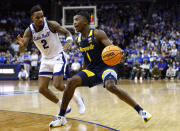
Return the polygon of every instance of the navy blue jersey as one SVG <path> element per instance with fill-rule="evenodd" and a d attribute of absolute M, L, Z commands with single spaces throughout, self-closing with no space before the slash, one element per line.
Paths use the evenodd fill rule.
<path fill-rule="evenodd" d="M 99 66 L 97 67 L 102 67 L 106 66 L 101 57 L 102 50 L 106 47 L 101 43 L 99 42 L 98 44 L 95 40 L 94 33 L 94 29 L 90 29 L 88 36 L 86 39 L 82 40 L 82 36 L 83 35 L 79 34 L 77 43 L 83 55 L 85 64 L 87 67 L 88 68 L 93 68 Z"/>

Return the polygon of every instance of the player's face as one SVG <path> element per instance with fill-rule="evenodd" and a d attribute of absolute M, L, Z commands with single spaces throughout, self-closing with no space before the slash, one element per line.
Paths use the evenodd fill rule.
<path fill-rule="evenodd" d="M 32 18 L 32 20 L 35 25 L 35 26 L 40 27 L 42 26 L 44 22 L 44 18 L 43 11 L 36 11 L 38 12 L 34 12 L 34 13 L 31 18 Z"/>
<path fill-rule="evenodd" d="M 75 15 L 73 19 L 73 25 L 75 29 L 77 32 L 81 32 L 82 31 L 84 27 L 87 23 L 84 17 L 80 15 Z"/>

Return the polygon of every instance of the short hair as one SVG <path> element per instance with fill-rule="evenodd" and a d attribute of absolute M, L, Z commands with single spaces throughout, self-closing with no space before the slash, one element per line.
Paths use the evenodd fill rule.
<path fill-rule="evenodd" d="M 88 21 L 88 25 L 90 22 L 90 16 L 88 12 L 86 11 L 81 11 L 79 12 L 75 15 L 79 15 L 85 17 Z"/>
<path fill-rule="evenodd" d="M 41 11 L 43 9 L 39 6 L 41 5 L 36 5 L 32 7 L 30 11 L 30 13 L 31 17 L 34 13 L 34 12 Z"/>

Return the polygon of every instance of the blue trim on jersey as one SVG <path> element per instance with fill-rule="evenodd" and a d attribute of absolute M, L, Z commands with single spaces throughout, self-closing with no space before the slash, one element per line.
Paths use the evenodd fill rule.
<path fill-rule="evenodd" d="M 57 72 L 52 75 L 60 75 L 64 74 L 64 69 L 66 62 L 63 52 L 61 52 L 62 56 L 63 62 L 64 63 L 60 72 Z"/>
<path fill-rule="evenodd" d="M 53 75 L 53 72 L 39 72 L 38 76 L 39 75 Z"/>
<path fill-rule="evenodd" d="M 33 34 L 33 33 L 30 26 L 29 25 L 29 29 L 31 33 L 32 36 Z"/>
<path fill-rule="evenodd" d="M 52 30 L 49 25 L 47 19 L 45 17 L 47 25 L 49 29 L 52 33 L 58 33 L 56 31 L 52 31 Z"/>

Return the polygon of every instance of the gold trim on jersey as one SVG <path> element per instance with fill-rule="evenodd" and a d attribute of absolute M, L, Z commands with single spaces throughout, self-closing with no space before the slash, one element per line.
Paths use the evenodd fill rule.
<path fill-rule="evenodd" d="M 85 70 L 81 70 L 86 73 L 88 77 L 91 77 L 95 75 L 94 73 L 86 69 L 83 69 Z"/>
<path fill-rule="evenodd" d="M 106 72 L 111 71 L 117 73 L 112 69 L 108 69 L 104 71 L 102 75 L 102 80 Z"/>
<path fill-rule="evenodd" d="M 91 29 L 89 34 L 88 37 L 91 37 L 93 34 L 93 29 Z"/>

